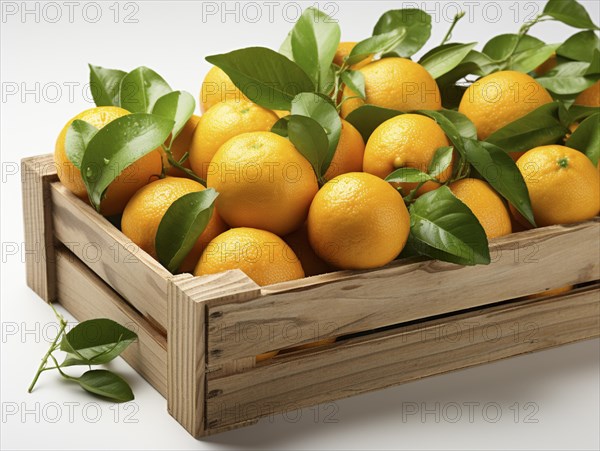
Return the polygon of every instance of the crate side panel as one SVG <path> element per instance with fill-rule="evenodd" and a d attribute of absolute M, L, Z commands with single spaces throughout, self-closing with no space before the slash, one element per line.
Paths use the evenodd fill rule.
<path fill-rule="evenodd" d="M 216 428 L 240 423 L 249 419 L 338 399 L 428 376 L 593 337 L 600 336 L 600 288 L 597 286 L 562 296 L 533 301 L 523 301 L 485 308 L 471 312 L 409 326 L 401 329 L 339 343 L 321 351 L 286 357 L 241 373 L 208 381 L 208 391 L 214 395 L 207 403 L 207 421 Z"/>
<path fill-rule="evenodd" d="M 91 207 L 80 200 L 59 183 L 54 183 L 50 186 L 53 204 L 52 211 L 54 223 L 54 232 L 57 239 L 61 242 L 109 285 L 120 294 L 143 315 L 159 325 L 166 331 L 167 313 L 167 285 L 171 274 L 155 260 L 137 246 Z"/>
<path fill-rule="evenodd" d="M 49 184 L 57 180 L 56 167 L 52 154 L 23 159 L 21 165 L 22 194 L 25 244 L 26 284 L 45 301 L 50 302 L 56 298 L 55 264 L 52 220 L 50 210 L 50 201 Z"/>
<path fill-rule="evenodd" d="M 243 303 L 209 304 L 210 321 L 208 331 L 209 365 L 211 371 L 228 361 L 326 338 L 354 333 L 491 304 L 565 285 L 600 280 L 600 263 L 597 250 L 600 245 L 600 221 L 594 221 L 568 226 L 555 226 L 535 230 L 497 241 L 491 245 L 492 261 L 491 265 L 466 267 L 438 261 L 425 261 L 409 263 L 397 262 L 383 269 L 346 275 L 340 280 L 330 279 L 324 284 L 301 286 L 311 280 L 298 281 L 294 288 L 270 293 L 270 286 L 262 290 L 265 295 Z"/>
<path fill-rule="evenodd" d="M 157 390 L 166 398 L 167 368 L 167 345 L 166 338 L 145 319 L 131 307 L 101 279 L 75 256 L 66 250 L 60 248 L 57 252 L 56 268 L 57 272 L 57 287 L 58 301 L 74 316 L 80 321 L 102 317 L 111 319 L 135 331 L 138 336 L 138 340 L 130 345 L 122 354 L 123 358 Z"/>

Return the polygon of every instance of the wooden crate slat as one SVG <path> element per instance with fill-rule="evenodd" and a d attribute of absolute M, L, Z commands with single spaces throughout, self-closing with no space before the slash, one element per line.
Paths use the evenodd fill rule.
<path fill-rule="evenodd" d="M 547 227 L 513 235 L 494 241 L 491 246 L 492 264 L 466 267 L 438 261 L 422 261 L 414 263 L 397 262 L 386 268 L 368 272 L 342 273 L 337 280 L 330 276 L 323 276 L 327 282 L 320 284 L 318 277 L 263 288 L 264 295 L 244 302 L 210 303 L 208 313 L 211 318 L 208 331 L 209 371 L 218 368 L 225 362 L 324 338 L 368 330 L 503 301 L 565 285 L 600 280 L 600 263 L 598 256 L 600 241 L 600 219 L 591 221 L 573 225 Z"/>
<path fill-rule="evenodd" d="M 428 376 L 475 365 L 600 335 L 600 289 L 598 285 L 563 296 L 490 307 L 379 334 L 372 337 L 362 337 L 346 343 L 339 343 L 321 351 L 289 357 L 233 375 L 208 381 L 207 422 L 214 428 L 231 426 L 249 419 L 326 402 Z M 515 324 L 521 326 L 521 333 L 515 334 Z M 462 332 L 458 337 L 457 330 Z"/>
<path fill-rule="evenodd" d="M 56 169 L 52 154 L 23 159 L 21 163 L 22 196 L 24 220 L 25 248 L 26 278 L 29 287 L 48 303 L 56 298 L 56 288 L 54 258 L 54 247 L 50 203 L 49 184 L 57 180 Z"/>
<path fill-rule="evenodd" d="M 149 317 L 166 331 L 167 317 L 167 286 L 172 274 L 129 239 L 91 207 L 78 199 L 59 182 L 50 184 L 55 237 L 61 242 L 108 284 L 125 298 L 143 315 Z"/>
<path fill-rule="evenodd" d="M 127 348 L 121 356 L 158 391 L 166 398 L 167 388 L 167 345 L 166 338 L 162 335 L 145 319 L 131 307 L 101 279 L 85 265 L 74 255 L 65 249 L 58 248 L 57 253 L 56 267 L 57 281 L 57 297 L 59 302 L 74 316 L 80 321 L 104 317 L 111 319 L 135 331 L 138 335 L 138 340 Z"/>

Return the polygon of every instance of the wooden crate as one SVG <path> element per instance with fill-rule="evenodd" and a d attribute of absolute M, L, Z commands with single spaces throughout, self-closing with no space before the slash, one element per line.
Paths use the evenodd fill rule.
<path fill-rule="evenodd" d="M 374 390 L 428 376 L 593 337 L 600 337 L 600 220 L 535 229 L 491 241 L 492 265 L 470 267 L 419 259 L 396 261 L 379 270 L 338 272 L 261 288 L 239 270 L 208 276 L 172 275 L 84 202 L 72 195 L 59 183 L 51 155 L 23 159 L 22 170 L 28 285 L 47 302 L 58 301 L 79 320 L 108 317 L 136 330 L 140 339 L 124 353 L 124 358 L 168 400 L 168 410 L 195 438 L 251 424 L 261 417 Z M 336 336 L 337 342 L 300 351 L 279 353 L 276 357 L 257 362 L 256 355 Z M 523 296 L 572 283 L 579 288 L 560 296 L 525 300 Z"/>

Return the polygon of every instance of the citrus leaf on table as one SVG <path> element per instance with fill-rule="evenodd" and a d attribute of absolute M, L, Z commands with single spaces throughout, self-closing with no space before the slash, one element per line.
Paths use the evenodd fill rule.
<path fill-rule="evenodd" d="M 559 65 L 541 77 L 537 78 L 538 83 L 555 94 L 562 95 L 578 94 L 591 86 L 596 82 L 597 78 L 587 73 L 592 64 L 584 62 L 570 62 Z"/>
<path fill-rule="evenodd" d="M 171 135 L 171 143 L 177 137 L 187 122 L 193 114 L 195 107 L 195 100 L 192 95 L 184 91 L 173 91 L 159 98 L 155 104 L 152 113 L 156 115 L 161 116 L 174 121 L 174 125 Z"/>
<path fill-rule="evenodd" d="M 89 195 L 90 201 L 95 208 L 99 209 L 102 198 L 110 183 L 124 170 L 133 163 L 150 152 L 155 150 L 167 139 L 173 127 L 174 121 L 159 116 L 143 113 L 134 113 L 116 119 L 105 126 L 96 133 L 89 143 L 81 162 L 81 174 Z"/>
<path fill-rule="evenodd" d="M 68 354 L 65 361 L 61 366 L 103 364 L 109 362 L 119 355 L 133 342 L 137 339 L 136 333 L 109 319 L 102 318 L 85 321 L 78 324 L 65 335 L 61 341 L 60 349 Z"/>
<path fill-rule="evenodd" d="M 412 243 L 422 255 L 464 265 L 490 264 L 490 257 L 487 238 L 484 229 L 469 208 L 452 194 L 448 187 L 444 186 L 421 196 L 410 206 L 411 227 L 410 232 Z"/>
<path fill-rule="evenodd" d="M 382 15 L 376 24 L 373 31 L 373 35 L 379 35 L 400 28 L 406 29 L 406 37 L 391 50 L 399 56 L 404 57 L 409 57 L 413 55 L 421 49 L 429 39 L 431 35 L 432 21 L 431 16 L 421 9 L 401 9 L 388 11 Z"/>
<path fill-rule="evenodd" d="M 80 120 L 74 120 L 68 128 L 65 139 L 65 151 L 68 158 L 78 170 L 81 166 L 81 160 L 90 141 L 97 132 L 97 128 L 87 122 Z"/>
<path fill-rule="evenodd" d="M 352 65 L 360 62 L 374 54 L 384 53 L 388 53 L 398 46 L 406 37 L 406 29 L 401 27 L 384 33 L 374 35 L 356 44 L 352 49 L 346 60 L 347 65 Z"/>
<path fill-rule="evenodd" d="M 218 194 L 212 187 L 201 191 L 185 194 L 170 205 L 160 222 L 155 239 L 155 246 L 158 258 L 161 264 L 167 268 L 170 272 L 175 273 L 209 223 L 214 209 L 214 202 Z"/>
<path fill-rule="evenodd" d="M 535 226 L 535 222 L 527 187 L 521 173 L 512 158 L 502 149 L 496 146 L 486 142 L 482 142 L 472 139 L 467 139 L 464 141 L 465 149 L 465 154 L 468 161 L 491 186 L 517 209 L 531 224 Z"/>
<path fill-rule="evenodd" d="M 353 125 L 360 133 L 366 143 L 373 132 L 378 126 L 387 120 L 404 113 L 400 111 L 376 106 L 374 105 L 363 105 L 352 111 L 345 119 Z"/>
<path fill-rule="evenodd" d="M 342 82 L 352 90 L 356 94 L 362 99 L 366 99 L 366 92 L 364 75 L 360 71 L 346 70 L 341 75 Z"/>
<path fill-rule="evenodd" d="M 428 170 L 428 174 L 433 177 L 436 177 L 447 169 L 450 165 L 452 161 L 453 157 L 453 152 L 454 148 L 450 146 L 444 146 L 437 149 L 429 165 Z"/>
<path fill-rule="evenodd" d="M 128 383 L 121 377 L 110 371 L 101 369 L 87 371 L 78 378 L 70 378 L 78 383 L 85 390 L 96 395 L 106 398 L 115 402 L 126 402 L 134 399 L 133 393 Z"/>
<path fill-rule="evenodd" d="M 466 57 L 476 44 L 476 43 L 461 44 L 457 43 L 451 43 L 442 45 L 433 49 L 428 52 L 420 59 L 419 63 L 436 79 L 446 74 L 457 67 Z"/>
<path fill-rule="evenodd" d="M 172 91 L 171 87 L 168 84 L 158 73 L 147 67 L 142 66 L 133 70 L 123 77 L 120 84 L 119 98 L 121 107 L 133 113 L 151 113 L 155 103 L 159 98 Z"/>
<path fill-rule="evenodd" d="M 328 81 L 328 73 L 340 41 L 341 33 L 339 25 L 326 14 L 313 7 L 309 7 L 303 13 L 296 23 L 291 33 L 291 48 L 293 59 L 309 76 L 319 91 L 327 93 L 332 86 Z"/>
<path fill-rule="evenodd" d="M 328 142 L 328 151 L 322 160 L 323 175 L 331 163 L 340 139 L 342 128 L 342 122 L 335 106 L 327 99 L 317 94 L 311 93 L 301 93 L 295 97 L 291 107 L 291 114 L 310 117 L 320 124 L 327 136 Z"/>
<path fill-rule="evenodd" d="M 598 27 L 592 21 L 584 6 L 583 6 L 575 0 L 548 0 L 544 9 L 543 13 L 552 17 L 566 24 L 576 28 L 598 30 Z"/>
<path fill-rule="evenodd" d="M 404 167 L 395 170 L 384 179 L 388 182 L 401 183 L 401 182 L 416 183 L 426 182 L 434 179 L 433 177 L 417 169 L 408 167 Z"/>
<path fill-rule="evenodd" d="M 486 141 L 499 147 L 508 152 L 520 152 L 529 150 L 535 147 L 554 143 L 566 134 L 568 130 L 562 125 L 558 118 L 558 112 L 559 106 L 558 102 L 552 102 L 541 106 L 523 117 L 508 124 L 495 132 L 486 139 Z"/>
<path fill-rule="evenodd" d="M 595 32 L 591 30 L 579 32 L 568 38 L 556 51 L 557 55 L 576 61 L 591 62 L 592 60 L 595 49 L 600 49 L 600 40 Z"/>
<path fill-rule="evenodd" d="M 598 166 L 598 163 L 600 155 L 600 113 L 597 113 L 590 116 L 580 123 L 576 130 L 574 131 L 566 142 L 566 146 L 580 151 L 588 156 L 594 165 Z"/>
<path fill-rule="evenodd" d="M 301 92 L 315 92 L 315 86 L 313 82 L 301 67 L 283 55 L 270 49 L 262 47 L 250 47 L 223 54 L 208 56 L 206 60 L 222 69 L 231 79 L 236 86 L 253 102 L 270 109 L 289 110 L 294 97 Z"/>
<path fill-rule="evenodd" d="M 96 106 L 120 106 L 119 97 L 120 82 L 127 73 L 120 70 L 104 68 L 99 66 L 88 64 L 90 71 L 90 90 Z"/>
<path fill-rule="evenodd" d="M 320 182 L 328 167 L 327 161 L 331 162 L 332 157 L 329 156 L 329 144 L 326 132 L 318 122 L 309 117 L 298 115 L 290 115 L 288 121 L 288 133 L 289 139 L 296 148 L 312 165 L 316 175 Z"/>

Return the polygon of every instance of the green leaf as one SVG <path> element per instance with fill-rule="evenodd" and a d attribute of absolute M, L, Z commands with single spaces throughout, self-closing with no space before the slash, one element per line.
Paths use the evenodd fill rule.
<path fill-rule="evenodd" d="M 294 97 L 301 92 L 315 92 L 315 85 L 301 67 L 286 57 L 270 49 L 261 47 L 251 47 L 234 51 L 224 54 L 208 56 L 206 60 L 210 63 L 220 67 L 231 79 L 236 86 L 253 102 L 270 109 L 289 110 Z"/>
<path fill-rule="evenodd" d="M 560 122 L 558 118 L 558 102 L 547 103 L 529 113 L 525 116 L 510 123 L 495 132 L 486 139 L 486 141 L 510 152 L 520 152 L 529 150 L 535 147 L 554 143 L 559 139 L 565 135 L 568 131 Z"/>
<path fill-rule="evenodd" d="M 566 142 L 566 146 L 580 151 L 587 155 L 593 163 L 597 167 L 600 155 L 600 113 L 597 113 L 590 116 L 582 122 L 572 134 Z"/>
<path fill-rule="evenodd" d="M 81 120 L 74 120 L 71 124 L 67 131 L 65 139 L 65 149 L 67 157 L 76 168 L 80 168 L 82 159 L 88 144 L 98 130 L 93 125 Z"/>
<path fill-rule="evenodd" d="M 311 93 L 301 93 L 295 97 L 291 107 L 291 114 L 310 117 L 320 124 L 325 131 L 328 141 L 328 151 L 323 157 L 323 161 L 321 167 L 324 175 L 331 163 L 338 145 L 342 129 L 342 122 L 335 106 L 327 99 L 317 94 Z"/>
<path fill-rule="evenodd" d="M 105 126 L 96 133 L 89 143 L 81 163 L 81 173 L 92 205 L 98 210 L 105 191 L 115 178 L 131 164 L 162 145 L 170 134 L 174 124 L 173 121 L 159 116 L 143 113 L 134 113 L 116 119 Z"/>
<path fill-rule="evenodd" d="M 345 62 L 349 65 L 352 65 L 360 62 L 374 54 L 387 53 L 396 48 L 406 37 L 406 28 L 397 28 L 385 33 L 374 35 L 356 44 L 352 49 Z"/>
<path fill-rule="evenodd" d="M 444 186 L 421 196 L 410 206 L 411 228 L 411 239 L 415 242 L 420 253 L 429 257 L 440 259 L 464 265 L 489 264 L 490 260 L 488 242 L 483 228 L 470 209 L 453 195 L 448 187 Z"/>
<path fill-rule="evenodd" d="M 209 188 L 204 190 L 185 194 L 170 205 L 160 222 L 155 239 L 155 245 L 159 261 L 164 266 L 171 272 L 175 273 L 209 223 L 214 207 L 214 202 L 218 195 L 214 189 Z"/>
<path fill-rule="evenodd" d="M 543 77 L 537 78 L 538 83 L 553 93 L 561 95 L 578 94 L 591 86 L 597 81 L 595 77 L 586 76 L 591 63 L 581 62 L 569 62 L 560 65 L 548 72 Z"/>
<path fill-rule="evenodd" d="M 535 226 L 534 217 L 527 188 L 520 171 L 511 157 L 505 151 L 498 147 L 486 142 L 482 142 L 472 139 L 465 139 L 465 151 L 467 159 L 479 173 L 495 190 L 512 204 L 531 224 Z"/>
<path fill-rule="evenodd" d="M 586 71 L 585 75 L 594 75 L 596 76 L 592 79 L 594 80 L 598 80 L 598 76 L 600 73 L 600 50 L 596 49 L 595 48 L 592 55 L 592 59 L 589 67 Z"/>
<path fill-rule="evenodd" d="M 288 136 L 288 123 L 289 119 L 289 115 L 279 119 L 272 127 L 270 131 L 279 135 L 285 138 L 289 137 Z"/>
<path fill-rule="evenodd" d="M 119 97 L 120 82 L 127 73 L 120 70 L 103 68 L 103 67 L 88 64 L 90 71 L 90 89 L 96 106 L 120 106 Z"/>
<path fill-rule="evenodd" d="M 442 173 L 449 167 L 452 162 L 453 156 L 453 150 L 454 150 L 452 146 L 444 146 L 437 149 L 430 163 L 428 168 L 428 172 L 430 176 L 435 177 Z"/>
<path fill-rule="evenodd" d="M 477 131 L 475 125 L 463 114 L 457 111 L 453 110 L 444 109 L 433 112 L 431 117 L 439 121 L 439 117 L 442 116 L 449 120 L 453 125 L 458 132 L 461 137 L 468 138 L 477 139 Z M 453 134 L 454 132 L 453 128 L 450 130 Z"/>
<path fill-rule="evenodd" d="M 168 84 L 161 76 L 151 69 L 142 66 L 133 70 L 123 77 L 120 84 L 120 106 L 125 109 L 133 113 L 151 113 L 155 103 L 159 98 L 172 91 L 171 87 Z"/>
<path fill-rule="evenodd" d="M 456 68 L 466 57 L 476 44 L 476 43 L 461 44 L 455 43 L 451 43 L 442 45 L 433 49 L 424 55 L 419 62 L 434 78 L 438 78 L 446 74 Z"/>
<path fill-rule="evenodd" d="M 128 383 L 123 378 L 108 370 L 99 369 L 97 370 L 90 370 L 86 372 L 79 378 L 71 378 L 75 381 L 85 390 L 96 395 L 106 398 L 115 402 L 126 402 L 134 399 L 133 393 Z"/>
<path fill-rule="evenodd" d="M 292 61 L 294 60 L 293 56 L 291 40 L 292 35 L 292 31 L 290 31 L 286 36 L 285 40 L 282 43 L 279 49 L 279 53 L 285 56 Z"/>
<path fill-rule="evenodd" d="M 352 90 L 356 94 L 362 99 L 366 98 L 365 82 L 364 75 L 360 71 L 346 70 L 341 75 L 342 82 Z"/>
<path fill-rule="evenodd" d="M 568 109 L 559 109 L 559 117 L 561 122 L 563 126 L 567 127 L 576 122 L 580 122 L 584 119 L 592 115 L 600 112 L 600 107 L 593 107 L 578 105 L 573 105 Z"/>
<path fill-rule="evenodd" d="M 600 40 L 595 32 L 591 30 L 587 30 L 576 33 L 565 41 L 556 51 L 557 55 L 576 61 L 591 62 L 593 55 L 595 49 L 600 49 Z"/>
<path fill-rule="evenodd" d="M 328 73 L 340 41 L 341 33 L 339 25 L 326 14 L 313 7 L 309 7 L 303 13 L 292 30 L 291 39 L 291 46 L 293 59 L 309 76 L 321 92 L 328 93 L 332 86 L 328 82 Z"/>
<path fill-rule="evenodd" d="M 195 100 L 192 95 L 184 91 L 173 91 L 159 98 L 156 102 L 153 109 L 152 114 L 158 115 L 174 121 L 174 125 L 171 135 L 171 143 L 176 138 L 193 114 L 195 107 Z"/>
<path fill-rule="evenodd" d="M 494 37 L 487 42 L 482 51 L 485 55 L 489 56 L 492 60 L 499 61 L 503 61 L 511 56 L 530 49 L 544 45 L 544 42 L 530 35 L 524 35 L 519 39 L 518 34 L 503 34 Z"/>
<path fill-rule="evenodd" d="M 516 54 L 512 57 L 508 66 L 508 69 L 527 73 L 532 71 L 550 58 L 555 52 L 559 45 L 560 44 L 544 44 L 525 50 Z"/>
<path fill-rule="evenodd" d="M 404 114 L 403 112 L 367 104 L 368 105 L 363 105 L 351 112 L 345 119 L 353 125 L 361 134 L 365 143 L 367 142 L 370 136 L 377 127 L 387 120 L 399 115 Z"/>
<path fill-rule="evenodd" d="M 575 0 L 548 0 L 544 9 L 543 12 L 559 21 L 576 28 L 583 29 L 592 29 L 597 30 L 599 29 L 592 21 L 585 8 Z"/>
<path fill-rule="evenodd" d="M 309 117 L 298 115 L 290 115 L 288 123 L 288 131 L 289 139 L 296 148 L 311 164 L 319 180 L 321 180 L 327 169 L 325 166 L 327 160 L 332 161 L 328 158 L 329 144 L 326 132 L 318 122 Z"/>
<path fill-rule="evenodd" d="M 464 149 L 463 138 L 461 132 L 471 135 L 472 131 L 468 125 L 461 116 L 465 116 L 457 112 L 450 112 L 451 110 L 436 111 L 424 110 L 416 111 L 417 114 L 424 115 L 436 121 L 436 122 L 442 129 L 459 153 L 463 155 Z"/>
<path fill-rule="evenodd" d="M 410 57 L 420 50 L 425 44 L 431 36 L 431 16 L 420 9 L 402 9 L 388 11 L 381 16 L 374 28 L 373 35 L 383 34 L 399 28 L 406 28 L 406 38 L 401 41 L 393 50 L 398 56 L 405 57 Z"/>
<path fill-rule="evenodd" d="M 133 342 L 137 339 L 137 335 L 132 331 L 109 319 L 102 318 L 85 321 L 80 323 L 68 332 L 61 340 L 60 349 L 67 353 L 66 361 L 60 366 L 81 365 L 90 365 L 103 364 L 112 360 L 119 355 Z"/>
<path fill-rule="evenodd" d="M 433 180 L 433 177 L 426 173 L 422 172 L 414 168 L 404 167 L 395 170 L 384 179 L 389 182 L 399 183 L 403 182 L 414 183 L 428 182 L 427 181 Z"/>

